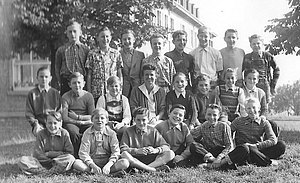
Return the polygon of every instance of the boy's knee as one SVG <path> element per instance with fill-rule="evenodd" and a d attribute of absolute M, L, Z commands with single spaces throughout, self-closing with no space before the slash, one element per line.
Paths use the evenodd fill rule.
<path fill-rule="evenodd" d="M 125 159 L 120 159 L 119 162 L 122 170 L 123 169 L 127 169 L 130 165 L 129 160 Z"/>
<path fill-rule="evenodd" d="M 201 147 L 203 147 L 203 145 L 197 142 L 192 142 L 190 145 L 190 152 L 194 154 L 195 153 L 196 153 L 198 148 Z"/>
<path fill-rule="evenodd" d="M 277 147 L 277 151 L 280 155 L 284 154 L 286 149 L 286 145 L 284 141 L 280 140 L 281 141 L 278 141 L 276 145 Z"/>
<path fill-rule="evenodd" d="M 175 154 L 172 150 L 167 150 L 169 151 L 166 151 L 162 153 L 162 157 L 166 158 L 167 161 L 171 161 L 173 158 L 174 160 Z"/>
<path fill-rule="evenodd" d="M 81 172 L 89 172 L 90 170 L 90 169 L 82 160 L 78 159 L 76 159 L 73 164 L 73 169 L 74 169 Z"/>

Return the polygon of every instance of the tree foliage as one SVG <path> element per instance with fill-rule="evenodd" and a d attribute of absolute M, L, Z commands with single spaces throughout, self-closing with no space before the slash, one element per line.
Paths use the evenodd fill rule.
<path fill-rule="evenodd" d="M 288 1 L 290 8 L 291 11 L 285 14 L 283 18 L 278 18 L 271 20 L 271 24 L 267 26 L 265 30 L 270 32 L 274 32 L 276 35 L 275 34 L 275 39 L 271 41 L 271 44 L 267 47 L 269 51 L 273 54 L 277 54 L 281 53 L 290 54 L 296 53 L 296 55 L 300 55 L 300 1 L 298 0 L 290 0 Z"/>

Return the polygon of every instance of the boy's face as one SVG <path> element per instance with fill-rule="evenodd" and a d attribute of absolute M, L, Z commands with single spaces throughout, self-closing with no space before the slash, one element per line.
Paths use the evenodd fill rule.
<path fill-rule="evenodd" d="M 115 82 L 116 83 L 114 83 L 110 85 L 108 85 L 108 90 L 111 96 L 115 97 L 119 95 L 121 90 L 121 88 L 120 84 Z"/>
<path fill-rule="evenodd" d="M 105 127 L 106 124 L 108 120 L 105 114 L 100 113 L 94 116 L 93 117 L 92 119 L 93 125 L 95 129 L 95 130 L 100 131 L 102 131 Z"/>
<path fill-rule="evenodd" d="M 227 47 L 231 47 L 231 48 L 235 47 L 236 42 L 238 38 L 236 34 L 237 33 L 231 32 L 227 32 L 225 37 L 224 38 L 225 41 L 227 45 Z"/>
<path fill-rule="evenodd" d="M 148 115 L 146 115 L 138 114 L 134 119 L 134 121 L 136 125 L 136 127 L 142 131 L 145 131 L 147 129 L 148 121 L 149 123 Z"/>
<path fill-rule="evenodd" d="M 198 38 L 200 46 L 203 48 L 207 47 L 209 43 L 210 37 L 209 38 L 209 33 L 208 32 L 204 32 L 199 34 L 198 33 Z"/>
<path fill-rule="evenodd" d="M 251 89 L 258 83 L 258 74 L 254 73 L 249 73 L 246 77 L 245 79 L 245 83 L 248 88 Z"/>
<path fill-rule="evenodd" d="M 38 75 L 37 76 L 38 83 L 41 88 L 43 88 L 48 87 L 50 82 L 51 82 L 52 78 L 49 70 L 47 69 L 48 70 L 43 70 L 39 71 Z"/>
<path fill-rule="evenodd" d="M 177 108 L 174 109 L 170 112 L 169 117 L 170 121 L 174 126 L 180 123 L 181 122 L 183 122 L 185 113 L 185 110 Z"/>
<path fill-rule="evenodd" d="M 248 115 L 251 119 L 254 119 L 259 117 L 260 108 L 260 104 L 256 102 L 248 102 L 247 104 L 246 102 L 245 109 Z"/>
<path fill-rule="evenodd" d="M 111 32 L 108 30 L 103 30 L 105 31 L 101 31 L 97 37 L 97 40 L 100 47 L 109 47 L 110 41 L 111 43 L 111 37 L 112 39 L 111 35 Z"/>
<path fill-rule="evenodd" d="M 82 34 L 82 32 L 79 26 L 77 25 L 71 25 L 67 27 L 67 32 L 66 30 L 68 39 L 70 42 L 78 42 L 80 38 L 80 37 Z"/>
<path fill-rule="evenodd" d="M 186 35 L 179 35 L 175 38 L 176 39 L 172 41 L 175 46 L 175 49 L 179 51 L 183 51 L 187 43 L 187 39 Z"/>
<path fill-rule="evenodd" d="M 253 52 L 261 52 L 263 48 L 263 43 L 260 39 L 256 38 L 252 40 L 250 44 L 251 49 L 252 47 Z"/>
<path fill-rule="evenodd" d="M 232 88 L 235 84 L 236 81 L 236 77 L 234 73 L 232 72 L 227 72 L 225 75 L 225 84 L 230 88 Z"/>
<path fill-rule="evenodd" d="M 210 82 L 208 81 L 199 81 L 198 86 L 199 87 L 197 87 L 199 92 L 204 95 L 208 95 L 210 88 Z"/>
<path fill-rule="evenodd" d="M 180 93 L 184 92 L 187 85 L 187 81 L 185 77 L 183 76 L 178 76 L 176 77 L 175 78 L 174 83 L 174 87 L 176 91 Z"/>
<path fill-rule="evenodd" d="M 144 70 L 144 80 L 145 84 L 150 85 L 154 84 L 156 79 L 156 71 L 152 70 Z"/>
<path fill-rule="evenodd" d="M 47 116 L 47 120 L 46 125 L 47 130 L 52 134 L 56 134 L 60 129 L 62 125 L 62 122 L 57 121 L 53 116 Z"/>
<path fill-rule="evenodd" d="M 205 114 L 205 119 L 210 122 L 213 123 L 217 122 L 220 116 L 220 111 L 217 109 L 207 108 L 206 115 Z"/>
<path fill-rule="evenodd" d="M 85 84 L 85 81 L 80 77 L 76 77 L 78 78 L 72 78 L 69 84 L 69 85 L 73 92 L 74 91 L 76 93 L 80 92 L 80 90 L 81 92 Z"/>
<path fill-rule="evenodd" d="M 160 54 L 162 51 L 164 44 L 164 39 L 162 38 L 153 38 L 151 42 L 152 53 L 153 52 L 155 54 Z"/>
<path fill-rule="evenodd" d="M 135 40 L 134 36 L 130 33 L 126 34 L 124 34 L 122 35 L 122 39 L 121 39 L 123 47 L 126 49 L 133 49 L 133 47 Z"/>

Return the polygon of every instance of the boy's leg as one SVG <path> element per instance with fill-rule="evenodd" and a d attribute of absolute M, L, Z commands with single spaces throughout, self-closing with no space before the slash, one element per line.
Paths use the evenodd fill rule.
<path fill-rule="evenodd" d="M 82 160 L 78 159 L 76 159 L 73 164 L 73 169 L 74 169 L 80 172 L 90 172 L 90 167 L 87 166 Z"/>
<path fill-rule="evenodd" d="M 267 156 L 262 152 L 255 147 L 251 148 L 249 148 L 250 152 L 248 160 L 249 163 L 254 164 L 258 166 L 267 166 L 271 164 L 272 163 L 269 157 Z"/>
<path fill-rule="evenodd" d="M 123 77 L 123 83 L 122 94 L 128 98 L 130 97 L 130 93 L 132 86 L 131 87 L 130 77 Z"/>
<path fill-rule="evenodd" d="M 127 159 L 132 167 L 144 170 L 150 172 L 155 172 L 156 170 L 156 169 L 147 165 L 136 158 L 135 158 L 129 153 L 125 151 L 123 153 L 122 151 L 121 157 Z M 145 157 L 147 156 L 142 156 Z"/>
<path fill-rule="evenodd" d="M 158 166 L 164 165 L 168 163 L 170 161 L 175 157 L 175 153 L 171 150 L 167 151 L 166 151 L 158 155 L 157 155 L 155 160 L 149 164 L 147 165 L 154 168 L 160 167 Z"/>
<path fill-rule="evenodd" d="M 52 168 L 50 169 L 51 173 L 62 173 L 71 169 L 73 164 L 75 160 L 74 156 L 70 154 L 64 154 L 62 155 L 61 155 L 55 158 L 53 158 L 54 162 L 54 164 Z"/>
<path fill-rule="evenodd" d="M 69 132 L 70 138 L 74 148 L 74 156 L 77 160 L 79 158 L 78 153 L 80 145 L 81 139 L 82 134 L 80 134 L 80 129 L 77 125 L 71 124 L 64 124 L 63 127 L 64 128 Z"/>
<path fill-rule="evenodd" d="M 47 169 L 43 167 L 37 159 L 31 156 L 22 156 L 19 160 L 17 164 L 18 164 L 18 166 L 21 170 L 23 172 L 28 175 L 37 174 L 43 173 L 47 171 Z"/>
<path fill-rule="evenodd" d="M 277 159 L 282 155 L 285 153 L 286 145 L 283 140 L 282 142 L 281 140 L 277 142 L 277 144 L 268 148 L 266 148 L 260 151 L 262 152 L 262 153 L 271 159 Z"/>
<path fill-rule="evenodd" d="M 121 170 L 126 170 L 129 166 L 130 165 L 129 160 L 128 160 L 124 158 L 117 160 L 110 169 L 110 174 L 113 173 L 117 172 Z"/>
<path fill-rule="evenodd" d="M 249 147 L 245 145 L 239 145 L 232 151 L 222 159 L 221 164 L 231 164 L 244 165 L 246 162 L 248 158 L 250 151 Z"/>
<path fill-rule="evenodd" d="M 204 147 L 201 143 L 195 142 L 194 142 L 190 145 L 191 159 L 192 165 L 195 166 L 198 164 L 206 162 L 204 160 L 205 155 L 209 154 L 209 153 Z"/>

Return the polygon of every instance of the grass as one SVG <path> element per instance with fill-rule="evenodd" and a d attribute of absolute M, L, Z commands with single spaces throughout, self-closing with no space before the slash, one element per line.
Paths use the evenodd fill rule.
<path fill-rule="evenodd" d="M 95 175 L 77 174 L 71 173 L 63 175 L 57 175 L 49 177 L 32 176 L 28 177 L 21 173 L 16 164 L 18 158 L 24 155 L 30 155 L 34 144 L 34 138 L 31 134 L 31 130 L 29 124 L 22 118 L 17 118 L 13 119 L 0 119 L 0 123 L 1 127 L 0 132 L 0 139 L 3 139 L 0 143 L 0 183 L 13 183 L 20 182 L 24 183 L 45 182 L 98 182 L 109 183 L 128 182 L 132 183 L 137 182 L 153 183 L 160 182 L 177 182 L 181 183 L 186 182 L 236 182 L 240 183 L 245 182 L 299 182 L 300 176 L 300 131 L 295 130 L 300 128 L 300 122 L 292 121 L 278 121 L 279 126 L 283 129 L 280 138 L 287 143 L 287 149 L 286 153 L 278 166 L 274 167 L 263 167 L 247 166 L 239 167 L 238 170 L 225 172 L 225 171 L 208 170 L 200 168 L 180 168 L 174 169 L 169 173 L 143 173 L 135 175 L 128 175 L 124 178 L 116 178 L 100 175 Z"/>

